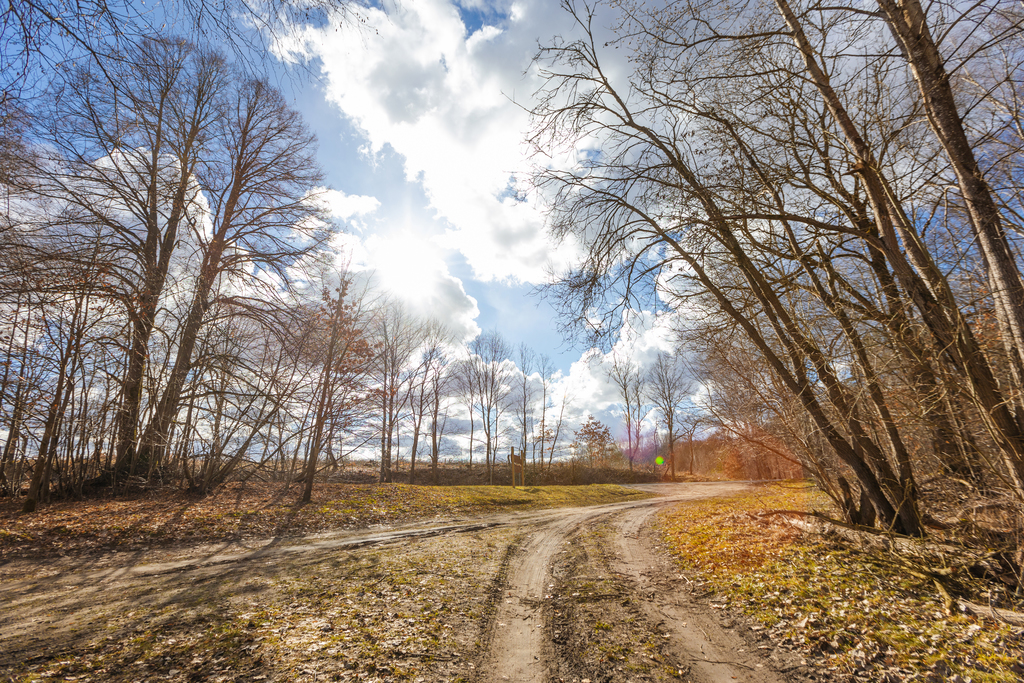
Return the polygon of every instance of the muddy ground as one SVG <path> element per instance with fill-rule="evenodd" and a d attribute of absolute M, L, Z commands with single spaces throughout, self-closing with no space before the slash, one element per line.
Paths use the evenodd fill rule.
<path fill-rule="evenodd" d="M 743 483 L 653 485 L 660 498 L 611 505 L 492 516 L 400 528 L 141 553 L 64 558 L 41 565 L 23 559 L 0 567 L 0 680 L 155 681 L 574 681 L 691 681 L 701 683 L 808 681 L 817 676 L 797 656 L 777 650 L 741 617 L 719 608 L 714 596 L 693 591 L 660 549 L 652 524 L 658 510 L 674 501 L 737 493 Z"/>

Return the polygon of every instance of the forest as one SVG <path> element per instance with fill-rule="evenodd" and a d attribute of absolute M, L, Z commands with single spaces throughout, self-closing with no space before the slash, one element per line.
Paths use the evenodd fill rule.
<path fill-rule="evenodd" d="M 685 421 L 691 442 L 699 422 L 689 398 L 695 386 L 677 356 L 663 353 L 649 370 L 625 359 L 606 368 L 623 401 L 625 442 L 594 458 L 585 429 L 577 440 L 563 418 L 572 398 L 549 358 L 524 345 L 513 347 L 495 330 L 462 344 L 444 324 L 410 310 L 337 265 L 340 255 L 329 243 L 338 230 L 324 209 L 313 135 L 268 81 L 248 77 L 222 55 L 183 40 L 144 38 L 108 59 L 76 68 L 37 104 L 19 146 L 9 146 L 3 282 L 4 345 L 0 397 L 5 435 L 0 465 L 0 494 L 23 497 L 26 513 L 41 502 L 160 484 L 204 494 L 228 480 L 301 481 L 308 501 L 316 478 L 331 475 L 353 458 L 376 457 L 382 483 L 392 481 L 392 458 L 408 460 L 407 482 L 414 482 L 417 459 L 430 465 L 432 482 L 442 458 L 462 460 L 471 468 L 475 454 L 491 482 L 499 448 L 514 447 L 526 453 L 537 477 L 554 462 L 581 457 L 591 465 L 653 463 L 657 451 L 672 452 Z M 659 441 L 654 419 L 668 427 Z"/>
<path fill-rule="evenodd" d="M 533 95 L 527 139 L 536 160 L 531 189 L 546 208 L 549 236 L 578 255 L 543 288 L 567 334 L 597 346 L 614 344 L 631 312 L 652 311 L 671 320 L 677 349 L 645 368 L 627 358 L 601 370 L 621 401 L 618 445 L 597 420 L 570 426 L 562 420 L 574 398 L 548 357 L 490 330 L 467 343 L 426 312 L 409 310 L 340 265 L 313 133 L 279 89 L 233 51 L 218 52 L 208 37 L 122 36 L 105 49 L 36 74 L 32 40 L 5 43 L 9 60 L 26 66 L 8 73 L 2 125 L 3 256 L 0 260 L 0 495 L 23 498 L 25 513 L 50 500 L 162 484 L 202 493 L 238 478 L 301 482 L 307 502 L 315 483 L 359 454 L 372 454 L 382 483 L 392 481 L 395 461 L 436 468 L 448 457 L 492 471 L 514 446 L 540 471 L 560 461 L 613 459 L 629 469 L 661 459 L 668 477 L 694 463 L 694 445 L 729 441 L 730 469 L 736 476 L 807 475 L 835 501 L 844 525 L 913 538 L 939 534 L 991 551 L 996 573 L 1020 587 L 1024 528 L 1024 284 L 1021 272 L 1024 10 L 1011 3 L 827 3 L 685 1 L 656 6 L 622 0 L 599 6 L 612 27 L 596 27 L 597 5 L 565 2 L 574 33 L 541 45 L 532 66 L 543 85 Z M 559 151 L 574 150 L 575 164 L 554 163 Z"/>

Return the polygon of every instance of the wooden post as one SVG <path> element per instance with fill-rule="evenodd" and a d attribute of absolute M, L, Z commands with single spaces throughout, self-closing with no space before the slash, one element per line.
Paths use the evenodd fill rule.
<path fill-rule="evenodd" d="M 525 460 L 525 452 L 517 457 L 514 447 L 511 447 L 510 457 L 510 461 L 512 473 L 512 486 L 516 487 L 516 472 L 518 468 L 520 475 L 520 481 L 522 486 L 525 487 L 525 472 L 524 468 Z"/>

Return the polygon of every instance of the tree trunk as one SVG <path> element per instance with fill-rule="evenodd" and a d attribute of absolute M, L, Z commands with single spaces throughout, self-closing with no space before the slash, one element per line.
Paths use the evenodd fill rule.
<path fill-rule="evenodd" d="M 472 406 L 470 406 L 470 419 L 471 425 L 469 445 L 469 454 L 468 467 L 467 469 L 471 471 L 472 467 L 474 444 L 475 423 Z"/>
<path fill-rule="evenodd" d="M 774 0 L 791 31 L 793 39 L 804 60 L 808 75 L 822 96 L 827 107 L 860 161 L 853 170 L 862 177 L 882 236 L 882 246 L 899 279 L 921 313 L 938 346 L 951 354 L 968 381 L 973 399 L 979 403 L 980 413 L 993 433 L 1017 495 L 1024 498 L 1024 430 L 1002 396 L 992 370 L 962 315 L 943 275 L 931 258 L 898 203 L 895 194 L 878 171 L 873 155 L 816 60 L 816 53 L 787 0 Z M 906 264 L 904 253 L 916 271 L 916 275 Z M 923 288 L 919 277 L 923 277 L 928 286 Z M 896 230 L 903 247 L 897 242 Z"/>
<path fill-rule="evenodd" d="M 408 482 L 410 485 L 414 484 L 415 469 L 418 445 L 420 433 L 420 423 L 419 418 L 414 420 L 413 438 L 410 455 L 410 467 L 409 471 Z"/>
<path fill-rule="evenodd" d="M 877 0 L 890 28 L 911 68 L 920 93 L 930 127 L 948 156 L 968 211 L 970 222 L 984 256 L 990 291 L 996 304 L 997 317 L 1018 389 L 1024 387 L 1024 284 L 1002 225 L 998 208 L 984 179 L 965 130 L 941 55 L 930 33 L 925 13 L 918 0 Z"/>

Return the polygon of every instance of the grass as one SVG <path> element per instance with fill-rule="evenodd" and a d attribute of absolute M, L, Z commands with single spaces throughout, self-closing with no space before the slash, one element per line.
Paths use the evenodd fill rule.
<path fill-rule="evenodd" d="M 202 681 L 414 681 L 422 676 L 434 680 L 450 680 L 473 669 L 485 602 L 483 597 L 492 584 L 504 548 L 513 541 L 515 530 L 499 529 L 476 534 L 411 542 L 399 552 L 386 549 L 323 553 L 286 559 L 271 565 L 255 564 L 203 578 L 141 578 L 125 588 L 125 605 L 103 605 L 89 627 L 92 636 L 70 649 L 52 642 L 48 655 L 0 667 L 0 680 L 38 681 L 59 680 L 134 682 L 143 680 Z"/>
<path fill-rule="evenodd" d="M 647 498 L 650 494 L 612 484 L 597 484 L 584 486 L 550 486 L 518 488 L 491 486 L 478 486 L 446 487 L 460 503 L 456 505 L 467 505 L 474 512 L 485 512 L 488 507 L 514 507 L 518 509 L 536 509 L 595 505 Z"/>
<path fill-rule="evenodd" d="M 677 561 L 696 588 L 719 594 L 714 604 L 736 608 L 748 614 L 781 645 L 800 652 L 838 680 L 905 680 L 937 674 L 939 679 L 993 683 L 1020 681 L 1023 673 L 1024 630 L 963 614 L 944 614 L 942 600 L 931 585 L 868 555 L 845 548 L 823 544 L 804 536 L 772 510 L 805 510 L 828 508 L 828 499 L 811 487 L 792 484 L 765 488 L 740 498 L 707 500 L 680 505 L 662 517 L 663 535 Z M 956 577 L 973 598 L 989 588 L 968 575 Z"/>
<path fill-rule="evenodd" d="M 527 487 L 471 486 L 434 487 L 430 486 L 347 484 L 326 484 L 316 487 L 311 504 L 299 505 L 300 487 L 250 483 L 228 485 L 205 497 L 190 496 L 177 490 L 159 490 L 131 498 L 57 502 L 30 514 L 22 514 L 17 500 L 0 503 L 0 558 L 19 555 L 62 554 L 94 550 L 124 549 L 128 550 L 184 544 L 197 544 L 230 540 L 308 534 L 505 511 L 593 505 L 646 498 L 650 494 L 615 485 Z"/>

